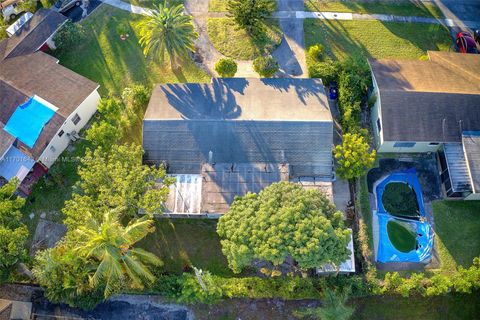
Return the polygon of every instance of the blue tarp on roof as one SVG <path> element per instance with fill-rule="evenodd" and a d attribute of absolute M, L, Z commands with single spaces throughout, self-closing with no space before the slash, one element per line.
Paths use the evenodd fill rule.
<path fill-rule="evenodd" d="M 405 171 L 393 173 L 387 177 L 376 187 L 377 207 L 376 215 L 378 219 L 379 231 L 379 238 L 377 256 L 377 261 L 384 263 L 391 262 L 422 262 L 431 260 L 434 237 L 434 234 L 430 224 L 426 221 L 424 203 L 421 186 L 415 169 L 411 169 Z M 408 184 L 415 192 L 417 199 L 420 218 L 418 222 L 416 219 L 406 219 L 390 215 L 384 207 L 382 201 L 382 196 L 386 186 L 392 182 L 400 182 Z M 417 245 L 415 249 L 407 253 L 397 250 L 391 242 L 388 235 L 387 224 L 391 220 L 408 225 L 410 230 L 416 234 Z"/>
<path fill-rule="evenodd" d="M 4 179 L 10 180 L 16 176 L 21 182 L 31 169 L 36 162 L 16 148 L 12 146 L 7 152 L 3 158 L 0 162 L 0 176 L 6 178 Z"/>
<path fill-rule="evenodd" d="M 32 149 L 45 125 L 48 123 L 55 113 L 55 107 L 46 101 L 37 96 L 33 96 L 25 103 L 17 107 L 4 128 L 9 134 L 18 139 Z"/>

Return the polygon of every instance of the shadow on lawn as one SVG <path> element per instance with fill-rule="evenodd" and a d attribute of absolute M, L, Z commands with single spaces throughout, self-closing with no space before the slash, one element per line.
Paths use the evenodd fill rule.
<path fill-rule="evenodd" d="M 437 235 L 441 240 L 449 254 L 458 266 L 469 267 L 475 257 L 480 256 L 480 223 L 478 219 L 478 214 L 480 211 L 480 201 L 452 201 L 445 200 L 433 203 L 435 222 L 435 231 Z"/>
<path fill-rule="evenodd" d="M 402 1 L 391 2 L 373 1 L 368 2 L 356 1 L 341 1 L 341 5 L 346 9 L 341 11 L 350 11 L 355 13 L 374 14 L 388 14 L 400 16 L 410 16 L 431 17 L 435 18 L 439 15 L 442 16 L 441 11 L 437 8 L 433 7 L 429 8 L 422 2 L 414 0 L 404 0 Z M 333 1 L 311 0 L 305 0 L 306 6 L 316 11 L 329 11 L 328 3 Z"/>
<path fill-rule="evenodd" d="M 334 59 L 339 60 L 348 56 L 363 56 L 370 57 L 371 55 L 368 49 L 363 44 L 352 38 L 349 34 L 349 32 L 342 24 L 335 21 L 312 19 L 304 19 L 305 39 L 305 46 L 307 51 L 310 46 L 319 43 L 323 45 L 327 55 Z"/>

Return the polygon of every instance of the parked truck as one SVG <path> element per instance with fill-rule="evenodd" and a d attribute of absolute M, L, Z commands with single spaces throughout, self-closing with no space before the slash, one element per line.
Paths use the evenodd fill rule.
<path fill-rule="evenodd" d="M 20 0 L 8 0 L 0 2 L 0 12 L 3 17 L 4 20 L 8 22 L 13 20 L 18 16 L 24 12 L 24 10 L 18 5 L 22 1 Z"/>

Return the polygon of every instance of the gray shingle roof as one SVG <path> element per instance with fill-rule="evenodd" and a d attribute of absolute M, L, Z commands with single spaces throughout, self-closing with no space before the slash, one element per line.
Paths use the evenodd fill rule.
<path fill-rule="evenodd" d="M 371 69 L 378 86 L 381 105 L 381 110 L 383 137 L 385 141 L 414 141 L 437 142 L 461 142 L 461 134 L 463 130 L 480 130 L 480 56 L 476 55 L 445 52 L 429 52 L 430 61 L 392 60 L 369 60 Z"/>
<path fill-rule="evenodd" d="M 163 93 L 168 90 L 172 90 L 172 85 L 159 86 L 155 89 L 143 125 L 143 143 L 146 161 L 156 163 L 167 161 L 169 173 L 200 173 L 202 163 L 209 162 L 210 151 L 215 163 L 289 163 L 291 176 L 331 176 L 332 162 L 333 124 L 323 86 L 318 81 L 309 79 L 279 79 L 271 80 L 229 79 L 228 83 L 210 104 L 198 98 L 197 86 L 192 84 L 180 85 L 183 95 L 177 94 L 175 100 L 169 100 Z M 248 86 L 241 91 L 232 92 L 232 84 L 247 82 Z M 185 103 L 177 103 L 180 98 Z M 282 113 L 287 109 L 287 116 Z"/>

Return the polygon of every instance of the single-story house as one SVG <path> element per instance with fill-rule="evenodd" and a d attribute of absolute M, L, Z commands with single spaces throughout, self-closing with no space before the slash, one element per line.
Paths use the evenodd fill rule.
<path fill-rule="evenodd" d="M 172 188 L 166 211 L 173 214 L 224 214 L 236 195 L 242 195 L 250 191 L 257 192 L 274 182 L 307 179 L 310 186 L 316 184 L 321 186 L 332 181 L 333 122 L 324 87 L 320 79 L 254 79 L 232 78 L 228 79 L 213 79 L 211 83 L 201 84 L 190 83 L 157 85 L 154 89 L 143 122 L 143 147 L 145 151 L 144 160 L 150 164 L 165 164 L 168 173 L 177 177 L 177 183 Z"/>
<path fill-rule="evenodd" d="M 78 138 L 78 133 L 86 124 L 96 111 L 100 97 L 97 91 L 99 85 L 80 75 L 58 64 L 57 59 L 39 50 L 52 38 L 53 34 L 66 19 L 60 14 L 51 10 L 41 9 L 11 37 L 0 42 L 0 177 L 9 180 L 14 177 L 24 181 L 29 173 L 38 176 L 41 171 L 46 171 L 66 148 L 71 140 Z"/>
<path fill-rule="evenodd" d="M 372 73 L 374 90 L 376 101 L 371 111 L 372 126 L 378 151 L 386 153 L 426 153 L 433 152 L 438 154 L 442 181 L 448 197 L 464 197 L 468 199 L 480 199 L 480 61 L 480 55 L 428 51 L 429 59 L 425 61 L 413 60 L 369 60 Z"/>

